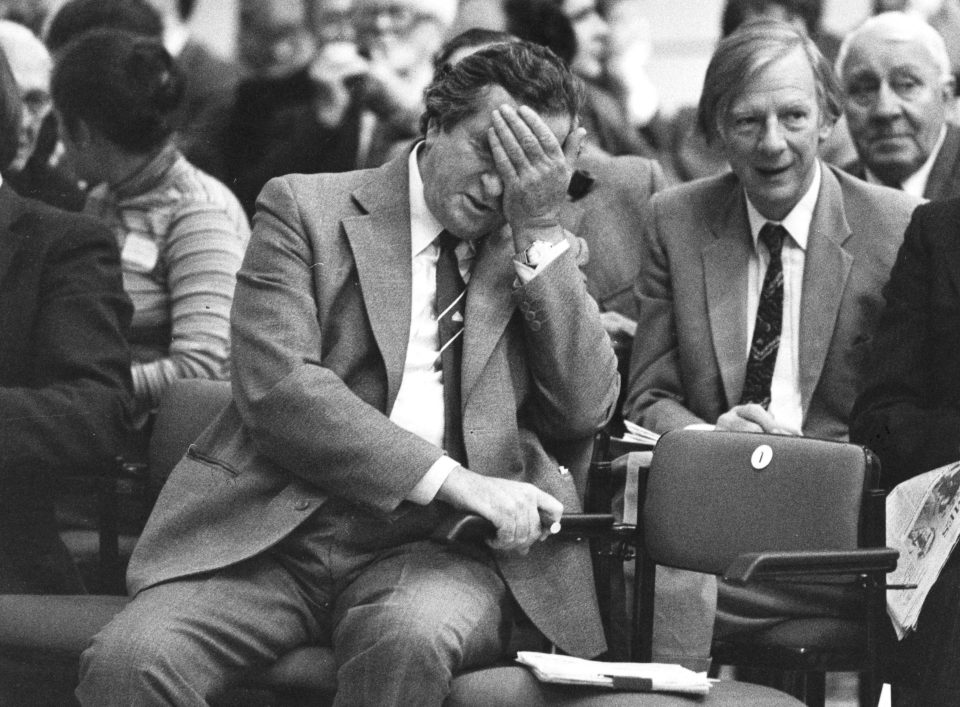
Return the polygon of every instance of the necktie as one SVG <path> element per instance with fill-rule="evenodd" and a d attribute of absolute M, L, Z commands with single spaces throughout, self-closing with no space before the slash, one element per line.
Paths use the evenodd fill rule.
<path fill-rule="evenodd" d="M 463 340 L 465 285 L 460 273 L 458 260 L 455 249 L 461 241 L 444 229 L 435 241 L 439 248 L 439 255 L 436 268 L 436 306 L 440 351 L 438 361 L 442 375 L 445 413 L 444 444 L 447 455 L 459 462 L 466 464 L 462 427 L 460 378 Z"/>
<path fill-rule="evenodd" d="M 788 232 L 779 224 L 765 223 L 758 236 L 766 245 L 770 254 L 770 261 L 765 274 L 757 311 L 755 324 L 747 366 L 744 386 L 740 404 L 757 403 L 767 409 L 770 403 L 772 379 L 781 335 L 783 303 L 783 273 L 781 255 L 783 240 Z"/>

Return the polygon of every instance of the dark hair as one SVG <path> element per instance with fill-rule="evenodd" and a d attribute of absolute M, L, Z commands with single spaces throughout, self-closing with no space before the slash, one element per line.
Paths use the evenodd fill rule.
<path fill-rule="evenodd" d="M 195 7 L 195 0 L 179 0 L 177 7 L 179 15 L 182 20 L 187 20 L 191 17 Z"/>
<path fill-rule="evenodd" d="M 812 36 L 819 32 L 822 13 L 823 0 L 727 0 L 721 19 L 721 33 L 724 38 L 737 30 L 744 22 L 748 20 L 753 12 L 762 13 L 771 6 L 778 6 L 782 8 L 788 13 L 801 19 L 804 23 L 808 33 Z"/>
<path fill-rule="evenodd" d="M 697 124 L 709 143 L 718 136 L 718 121 L 724 117 L 732 101 L 736 99 L 747 83 L 770 64 L 798 49 L 803 51 L 813 71 L 821 119 L 834 123 L 841 114 L 841 92 L 831 66 L 810 38 L 787 23 L 767 20 L 758 20 L 746 24 L 729 36 L 720 41 L 708 66 L 698 107 Z"/>
<path fill-rule="evenodd" d="M 17 154 L 21 121 L 23 108 L 18 87 L 5 53 L 0 48 L 0 169 L 6 170 Z"/>
<path fill-rule="evenodd" d="M 507 32 L 521 39 L 548 47 L 568 65 L 577 53 L 577 44 L 576 35 L 571 22 L 557 0 L 504 0 L 503 9 L 506 18 Z"/>
<path fill-rule="evenodd" d="M 477 27 L 473 27 L 464 31 L 447 40 L 441 47 L 433 58 L 432 63 L 435 75 L 448 64 L 450 57 L 460 50 L 466 48 L 483 47 L 503 42 L 517 41 L 517 38 L 507 32 Z"/>
<path fill-rule="evenodd" d="M 60 9 L 52 19 L 44 39 L 47 46 L 51 53 L 57 52 L 72 40 L 88 31 L 107 28 L 121 30 L 158 39 L 162 37 L 163 29 L 162 19 L 157 11 L 145 0 L 69 0 Z"/>
<path fill-rule="evenodd" d="M 580 83 L 570 72 L 564 63 L 550 49 L 528 42 L 517 41 L 492 45 L 467 56 L 452 66 L 441 69 L 427 88 L 424 96 L 426 109 L 421 118 L 421 131 L 425 134 L 431 120 L 444 132 L 476 112 L 484 97 L 484 89 L 491 86 L 500 86 L 520 104 L 528 106 L 541 114 L 568 114 L 574 122 L 578 116 L 582 98 Z"/>
<path fill-rule="evenodd" d="M 146 153 L 164 144 L 175 128 L 175 113 L 183 94 L 184 80 L 174 61 L 159 41 L 119 30 L 106 29 L 85 33 L 66 46 L 58 58 L 51 81 L 51 91 L 55 105 L 69 134 L 73 134 L 80 119 L 99 131 L 112 142 L 128 152 Z"/>

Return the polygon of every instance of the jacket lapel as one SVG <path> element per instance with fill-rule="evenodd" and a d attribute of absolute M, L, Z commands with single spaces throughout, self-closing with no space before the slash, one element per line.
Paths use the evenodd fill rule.
<path fill-rule="evenodd" d="M 745 308 L 748 283 L 748 266 L 751 249 L 750 231 L 741 189 L 738 182 L 733 182 L 734 187 L 723 208 L 718 210 L 716 219 L 711 225 L 714 237 L 701 251 L 708 313 L 714 349 L 727 400 L 727 408 L 736 404 L 744 383 L 747 321 Z"/>
<path fill-rule="evenodd" d="M 956 195 L 958 186 L 956 182 L 960 181 L 960 127 L 948 123 L 943 143 L 931 169 L 924 192 L 924 197 L 931 200 L 941 200 Z"/>
<path fill-rule="evenodd" d="M 19 217 L 23 207 L 22 198 L 16 195 L 8 185 L 2 184 L 0 188 L 0 283 L 4 279 L 9 269 L 24 233 L 18 226 Z"/>
<path fill-rule="evenodd" d="M 499 341 L 515 308 L 513 297 L 513 283 L 515 272 L 511 262 L 513 257 L 513 239 L 508 226 L 498 233 L 489 235 L 480 243 L 467 289 L 461 383 L 462 401 L 466 403 L 495 347 Z"/>
<path fill-rule="evenodd" d="M 841 300 L 853 262 L 853 256 L 843 249 L 843 244 L 852 233 L 846 218 L 840 184 L 829 168 L 822 165 L 822 181 L 811 224 L 805 257 L 799 330 L 799 357 L 801 404 L 805 416 L 813 393 L 819 380 L 830 344 L 841 304 Z"/>
<path fill-rule="evenodd" d="M 353 196 L 365 213 L 344 219 L 343 226 L 353 253 L 365 307 L 372 331 L 385 363 L 387 378 L 387 410 L 391 409 L 399 388 L 404 367 L 411 315 L 411 276 L 412 268 L 409 196 L 408 162 L 406 156 L 392 161 L 379 170 L 375 178 L 355 191 Z"/>

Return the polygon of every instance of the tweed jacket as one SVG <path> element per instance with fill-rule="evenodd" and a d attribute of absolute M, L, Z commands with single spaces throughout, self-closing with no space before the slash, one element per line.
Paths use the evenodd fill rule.
<path fill-rule="evenodd" d="M 744 193 L 737 177 L 732 173 L 665 190 L 652 198 L 644 231 L 641 270 L 635 287 L 639 312 L 638 333 L 633 350 L 625 416 L 659 432 L 703 422 L 714 423 L 720 415 L 738 403 L 743 388 L 747 358 L 747 277 L 752 246 Z M 799 377 L 804 435 L 846 441 L 850 412 L 865 373 L 867 351 L 882 307 L 881 289 L 886 282 L 916 200 L 896 190 L 870 185 L 822 164 L 822 180 L 810 228 L 803 279 L 799 339 Z"/>
<path fill-rule="evenodd" d="M 401 383 L 410 321 L 411 267 L 407 156 L 376 169 L 341 174 L 295 175 L 272 180 L 260 196 L 251 243 L 239 275 L 232 316 L 234 400 L 171 474 L 131 561 L 128 582 L 133 593 L 156 583 L 229 565 L 264 551 L 292 532 L 319 505 L 336 496 L 389 523 L 417 508 L 403 500 L 443 451 L 387 419 Z M 478 473 L 527 481 L 556 496 L 568 510 L 577 509 L 592 436 L 612 414 L 618 389 L 615 358 L 599 321 L 598 308 L 586 291 L 572 247 L 524 286 L 515 286 L 512 236 L 495 232 L 479 244 L 466 302 L 462 375 L 462 415 L 468 467 Z M 578 543 L 538 543 L 527 556 L 499 555 L 496 561 L 519 605 L 548 638 L 575 655 L 595 655 L 604 649 L 587 550 Z M 558 464 L 565 464 L 573 473 L 560 473 Z"/>

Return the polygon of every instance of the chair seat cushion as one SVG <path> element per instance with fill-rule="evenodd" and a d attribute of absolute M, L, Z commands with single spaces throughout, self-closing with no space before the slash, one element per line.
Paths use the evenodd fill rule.
<path fill-rule="evenodd" d="M 466 673 L 454 679 L 450 695 L 446 703 L 447 707 L 513 707 L 517 705 L 528 707 L 679 707 L 698 705 L 704 707 L 798 707 L 803 703 L 781 692 L 761 686 L 731 681 L 722 681 L 715 684 L 707 698 L 689 697 L 659 693 L 630 693 L 574 686 L 542 684 L 527 669 L 520 667 L 497 667 Z"/>

